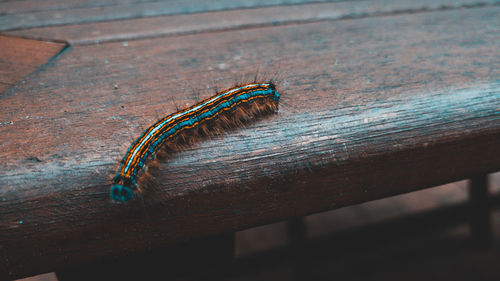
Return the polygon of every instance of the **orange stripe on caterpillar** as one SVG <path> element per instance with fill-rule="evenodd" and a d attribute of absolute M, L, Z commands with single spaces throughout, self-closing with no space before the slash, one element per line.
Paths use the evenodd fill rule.
<path fill-rule="evenodd" d="M 147 163 L 167 141 L 174 142 L 187 132 L 193 132 L 197 134 L 215 134 L 217 130 L 210 132 L 210 128 L 206 131 L 199 132 L 199 125 L 206 123 L 216 127 L 232 127 L 241 123 L 241 115 L 247 119 L 251 119 L 263 113 L 277 110 L 280 96 L 273 83 L 251 83 L 226 90 L 188 108 L 169 115 L 153 124 L 137 139 L 132 143 L 123 159 L 113 182 L 110 192 L 111 199 L 120 202 L 126 202 L 133 197 L 134 192 L 142 190 L 139 179 L 144 172 L 143 168 Z M 223 115 L 228 118 L 217 118 Z"/>
<path fill-rule="evenodd" d="M 148 135 L 157 125 L 162 123 L 166 120 L 173 116 L 185 113 L 190 110 L 209 100 L 210 102 L 204 105 L 198 110 L 202 110 L 199 112 L 194 110 L 188 114 L 184 114 L 182 118 L 186 119 L 190 117 L 195 114 L 200 114 L 205 112 L 209 110 L 212 105 L 219 101 L 229 98 L 234 94 L 241 94 L 248 91 L 257 89 L 258 88 L 262 88 L 262 84 L 249 84 L 252 86 L 246 85 L 241 87 L 229 89 L 206 100 L 192 106 L 188 108 L 172 114 L 165 117 L 161 119 L 151 126 L 134 142 L 128 150 L 135 150 Z M 128 162 L 133 155 L 133 154 L 127 152 L 126 157 L 121 162 Z M 173 117 L 172 120 L 163 126 L 167 126 L 179 120 Z M 125 173 L 126 165 L 123 165 L 121 168 L 120 173 Z M 136 159 L 133 159 L 131 165 L 135 165 Z M 234 89 L 240 89 L 243 91 L 234 91 Z M 155 134 L 159 133 L 159 129 Z"/>
<path fill-rule="evenodd" d="M 129 150 L 134 150 L 139 149 L 139 152 L 135 154 L 135 156 L 131 153 L 129 157 L 123 160 L 130 162 L 130 166 L 136 165 L 141 158 L 136 156 L 141 155 L 143 151 L 146 146 L 142 146 L 141 148 L 137 148 L 148 136 L 149 133 L 156 127 L 158 127 L 158 124 L 163 124 L 157 131 L 150 136 L 151 139 L 153 139 L 163 132 L 166 127 L 173 124 L 173 123 L 186 121 L 194 116 L 192 115 L 200 115 L 210 110 L 217 102 L 221 102 L 231 98 L 235 96 L 241 95 L 250 91 L 254 91 L 258 90 L 263 89 L 262 84 L 257 84 L 255 85 L 249 84 L 253 86 L 247 87 L 242 87 L 230 89 L 225 91 L 220 94 L 216 95 L 189 108 L 190 110 L 194 108 L 198 105 L 203 104 L 202 107 L 187 114 L 182 115 L 177 118 L 172 118 L 172 120 L 164 124 L 163 123 L 170 117 L 185 113 L 187 112 L 187 110 L 183 110 L 176 113 L 170 115 L 164 118 L 157 122 L 149 128 L 143 133 L 139 139 L 134 142 Z M 127 166 L 125 164 L 119 172 L 127 174 L 130 170 L 127 170 Z M 238 91 L 234 91 L 233 89 L 242 89 Z M 203 103 L 207 101 L 211 102 L 204 104 Z"/>

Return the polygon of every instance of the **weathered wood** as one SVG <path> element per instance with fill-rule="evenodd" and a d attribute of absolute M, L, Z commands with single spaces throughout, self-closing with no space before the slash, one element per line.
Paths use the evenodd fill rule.
<path fill-rule="evenodd" d="M 260 26 L 310 22 L 335 19 L 362 17 L 390 14 L 457 8 L 468 7 L 485 3 L 471 0 L 463 0 L 459 1 L 451 0 L 428 0 L 422 1 L 404 0 L 375 0 L 361 3 L 357 1 L 348 1 L 332 3 L 322 3 L 303 5 L 279 6 L 241 10 L 223 11 L 217 12 L 153 17 L 82 24 L 44 27 L 18 30 L 5 33 L 12 35 L 47 40 L 53 40 L 66 41 L 73 45 L 99 43 L 114 41 L 204 32 L 247 28 Z"/>
<path fill-rule="evenodd" d="M 38 68 L 47 62 L 64 48 L 65 44 L 17 38 L 8 36 L 0 36 L 0 93 L 18 82 L 24 77 Z"/>
<path fill-rule="evenodd" d="M 0 3 L 0 30 L 20 29 L 23 28 L 80 23 L 155 16 L 183 14 L 234 9 L 250 8 L 288 4 L 301 4 L 311 2 L 333 2 L 336 0 L 241 0 L 237 1 L 231 0 L 225 0 L 208 3 L 202 0 L 188 1 L 177 0 L 167 1 L 154 1 L 150 0 L 142 1 L 118 1 L 114 0 L 98 1 L 93 0 L 89 1 L 79 0 L 65 1 L 61 0 L 45 1 L 27 0 L 29 1 L 12 1 Z"/>
<path fill-rule="evenodd" d="M 500 103 L 499 18 L 500 6 L 385 17 L 326 22 L 144 40 L 73 47 L 24 84 L 18 85 L 0 98 L 0 120 L 14 124 L 0 126 L 0 242 L 0 278 L 11 278 L 53 270 L 72 264 L 80 264 L 101 258 L 135 252 L 197 237 L 230 231 L 406 192 L 500 169 Z M 224 136 L 205 141 L 175 156 L 161 167 L 160 186 L 144 193 L 143 199 L 131 204 L 117 205 L 109 201 L 110 177 L 132 139 L 159 116 L 196 101 L 188 92 L 193 88 L 201 89 L 215 81 L 221 88 L 232 85 L 235 76 L 253 77 L 258 67 L 268 73 L 281 72 L 282 105 L 279 113 Z M 204 73 L 214 69 L 212 77 Z"/>

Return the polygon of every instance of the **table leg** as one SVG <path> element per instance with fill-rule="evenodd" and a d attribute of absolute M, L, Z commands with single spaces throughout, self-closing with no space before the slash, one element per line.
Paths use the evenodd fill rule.
<path fill-rule="evenodd" d="M 470 230 L 473 243 L 480 248 L 487 248 L 491 243 L 491 219 L 488 188 L 488 178 L 487 174 L 483 174 L 474 177 L 469 180 L 469 191 L 470 215 Z"/>

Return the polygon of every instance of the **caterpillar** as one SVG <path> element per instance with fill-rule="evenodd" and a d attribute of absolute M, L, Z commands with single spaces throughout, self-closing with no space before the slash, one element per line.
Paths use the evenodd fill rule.
<path fill-rule="evenodd" d="M 192 106 L 166 116 L 149 127 L 131 144 L 121 162 L 118 171 L 112 181 L 110 196 L 115 202 L 126 202 L 132 199 L 135 193 L 142 191 L 148 182 L 145 178 L 148 163 L 153 159 L 164 156 L 170 151 L 175 150 L 185 144 L 189 144 L 201 137 L 218 134 L 224 129 L 239 126 L 246 122 L 266 113 L 275 112 L 278 108 L 280 97 L 275 85 L 271 82 L 265 83 L 252 83 L 241 85 L 219 92 L 213 96 Z"/>

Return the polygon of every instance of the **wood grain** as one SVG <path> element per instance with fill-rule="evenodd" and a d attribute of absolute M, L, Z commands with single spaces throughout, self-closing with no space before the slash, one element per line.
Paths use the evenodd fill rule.
<path fill-rule="evenodd" d="M 18 82 L 24 77 L 49 61 L 53 57 L 59 53 L 65 46 L 65 44 L 17 38 L 8 36 L 0 36 L 0 93 Z"/>
<path fill-rule="evenodd" d="M 24 84 L 17 85 L 0 99 L 0 121 L 13 123 L 0 126 L 0 199 L 0 278 L 15 278 L 156 247 L 207 235 L 227 232 L 424 188 L 500 169 L 500 110 L 499 7 L 469 9 L 305 24 L 181 36 L 73 47 Z M 158 178 L 162 184 L 131 204 L 117 205 L 110 202 L 108 195 L 111 178 L 120 158 L 134 137 L 156 119 L 196 100 L 190 91 L 216 84 L 221 88 L 229 87 L 239 77 L 253 77 L 257 68 L 268 73 L 280 72 L 283 99 L 279 114 L 271 116 L 249 126 L 203 142 L 174 156 L 162 166 Z"/>
<path fill-rule="evenodd" d="M 91 1 L 79 0 L 72 0 L 70 1 L 58 0 L 41 1 L 31 0 L 25 1 L 9 1 L 0 3 L 0 30 L 20 29 L 24 28 L 57 25 L 91 22 L 166 15 L 186 14 L 193 13 L 234 9 L 252 8 L 288 4 L 302 4 L 310 2 L 335 2 L 335 0 L 243 0 L 236 1 L 232 0 L 223 0 L 209 3 L 202 0 L 187 1 L 177 0 L 163 1 L 145 0 L 123 1 L 109 0 L 103 1 L 89 0 Z"/>
<path fill-rule="evenodd" d="M 15 36 L 19 36 L 44 40 L 51 40 L 66 41 L 73 45 L 100 43 L 113 41 L 128 40 L 154 37 L 238 29 L 274 25 L 293 24 L 326 20 L 362 17 L 390 14 L 407 13 L 435 10 L 462 8 L 496 3 L 496 1 L 482 2 L 467 0 L 456 1 L 450 0 L 427 0 L 423 1 L 401 0 L 376 0 L 362 2 L 356 1 L 349 1 L 330 3 L 322 3 L 298 5 L 280 6 L 239 10 L 222 11 L 207 13 L 188 14 L 152 17 L 81 24 L 43 27 L 17 30 L 5 33 Z"/>

